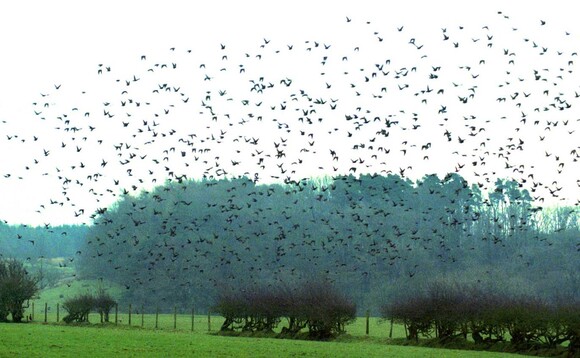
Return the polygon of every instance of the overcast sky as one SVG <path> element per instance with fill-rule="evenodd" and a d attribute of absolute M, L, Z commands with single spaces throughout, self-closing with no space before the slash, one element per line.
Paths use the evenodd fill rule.
<path fill-rule="evenodd" d="M 123 188 L 135 193 L 155 186 L 170 176 L 259 176 L 262 182 L 325 175 L 373 173 L 402 173 L 413 180 L 430 173 L 444 174 L 454 170 L 485 190 L 498 176 L 525 180 L 538 205 L 574 205 L 578 199 L 580 171 L 578 164 L 580 90 L 577 70 L 580 27 L 569 2 L 437 1 L 384 2 L 284 1 L 210 1 L 194 6 L 193 2 L 107 1 L 20 1 L 0 5 L 0 151 L 0 220 L 37 224 L 89 221 L 89 214 L 114 202 Z"/>

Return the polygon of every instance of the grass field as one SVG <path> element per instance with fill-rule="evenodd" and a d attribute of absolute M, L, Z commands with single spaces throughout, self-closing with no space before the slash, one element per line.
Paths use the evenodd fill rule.
<path fill-rule="evenodd" d="M 132 327 L 149 329 L 187 331 L 192 332 L 192 324 L 191 311 L 187 314 L 178 313 L 176 317 L 172 314 L 159 314 L 157 318 L 155 314 L 147 313 L 141 315 L 139 307 L 132 307 L 131 322 Z M 194 314 L 193 331 L 199 333 L 218 332 L 223 322 L 223 317 L 219 316 L 211 315 L 208 323 L 208 318 L 207 314 Z M 369 317 L 369 333 L 368 337 L 375 338 L 389 338 L 390 323 L 375 317 Z M 346 326 L 346 330 L 349 335 L 359 337 L 366 336 L 366 317 L 359 317 L 356 321 Z M 44 311 L 44 302 L 35 300 L 34 323 L 44 323 L 45 316 Z M 121 327 L 129 325 L 129 320 L 128 307 L 119 307 L 119 311 L 117 315 L 117 326 Z M 56 323 L 57 319 L 56 304 L 47 304 L 48 309 L 46 319 L 47 323 Z M 405 333 L 402 325 L 394 324 L 392 338 L 405 338 Z M 100 316 L 94 312 L 89 315 L 89 323 L 100 323 Z M 113 326 L 115 322 L 115 314 L 113 310 L 110 316 L 110 322 Z M 66 313 L 61 306 L 59 316 L 61 323 L 63 317 Z M 32 313 L 31 306 L 26 312 L 27 315 Z M 120 312 L 122 308 L 125 312 Z"/>
<path fill-rule="evenodd" d="M 63 302 L 67 299 L 73 297 L 78 294 L 89 293 L 94 293 L 96 288 L 100 285 L 107 290 L 108 293 L 115 298 L 119 298 L 123 291 L 122 287 L 108 281 L 90 280 L 74 280 L 56 287 L 44 289 L 39 294 L 40 299 L 35 301 L 44 303 L 45 302 L 54 303 L 59 302 Z"/>
<path fill-rule="evenodd" d="M 366 318 L 360 317 L 346 328 L 347 334 L 332 342 L 320 342 L 269 338 L 216 336 L 223 321 L 223 317 L 211 315 L 208 323 L 207 312 L 196 312 L 192 328 L 191 311 L 175 314 L 141 314 L 140 304 L 133 305 L 130 326 L 129 321 L 128 306 L 118 307 L 118 316 L 112 310 L 109 323 L 101 325 L 99 314 L 91 313 L 89 325 L 69 326 L 61 322 L 66 313 L 60 305 L 60 323 L 57 323 L 57 304 L 79 293 L 93 292 L 98 282 L 79 280 L 67 285 L 41 291 L 40 298 L 30 303 L 25 315 L 34 314 L 34 322 L 23 324 L 0 324 L 0 357 L 22 356 L 27 357 L 65 357 L 74 356 L 109 357 L 115 355 L 121 357 L 331 357 L 451 357 L 505 357 L 511 355 L 504 353 L 457 350 L 396 345 L 389 338 L 390 324 L 372 316 L 369 321 L 369 335 L 366 335 Z M 394 324 L 392 338 L 401 343 L 405 335 L 403 326 Z M 121 288 L 109 284 L 107 288 L 114 297 L 123 292 Z M 173 309 L 166 307 L 165 312 Z M 45 317 L 45 303 L 47 309 Z"/>
<path fill-rule="evenodd" d="M 155 330 L 109 325 L 76 326 L 30 323 L 28 324 L 0 324 L 0 357 L 81 357 L 85 356 L 96 357 L 298 357 L 409 357 L 504 357 L 512 356 L 504 353 L 495 353 L 436 349 L 417 347 L 389 345 L 377 339 L 344 341 L 338 342 L 322 342 L 261 338 L 226 337 L 198 332 Z"/>
<path fill-rule="evenodd" d="M 67 314 L 62 308 L 62 304 L 66 299 L 82 293 L 92 293 L 99 284 L 98 280 L 77 280 L 71 282 L 67 285 L 63 285 L 41 291 L 38 299 L 31 301 L 25 312 L 25 316 L 32 315 L 35 322 L 45 322 L 45 303 L 47 308 L 46 323 L 57 323 L 57 303 L 60 303 L 59 321 Z M 174 314 L 159 314 L 156 327 L 156 315 L 151 312 L 142 315 L 140 305 L 132 304 L 131 326 L 152 329 L 156 328 L 160 330 L 174 330 Z M 219 316 L 211 316 L 211 324 L 208 328 L 208 318 L 206 312 L 195 312 L 194 327 L 194 332 L 206 333 L 210 327 L 212 332 L 218 331 L 224 319 Z M 376 338 L 389 338 L 390 322 L 384 322 L 377 318 L 371 317 L 369 324 L 369 337 Z M 191 332 L 191 311 L 187 312 L 178 312 L 176 323 L 176 330 Z M 360 318 L 346 327 L 347 333 L 354 336 L 365 336 L 366 326 L 365 318 Z M 128 306 L 118 306 L 118 326 L 125 326 L 129 324 Z M 107 281 L 99 283 L 105 287 L 112 296 L 118 298 L 122 293 L 124 289 Z M 394 325 L 392 338 L 405 338 L 405 332 L 401 325 Z M 91 313 L 89 319 L 91 323 L 100 323 L 99 314 Z M 115 315 L 113 310 L 110 317 L 111 322 L 115 323 Z M 172 311 L 172 307 L 166 307 L 165 312 Z"/>

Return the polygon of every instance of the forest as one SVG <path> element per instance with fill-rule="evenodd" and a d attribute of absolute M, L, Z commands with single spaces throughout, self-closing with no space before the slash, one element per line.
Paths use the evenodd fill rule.
<path fill-rule="evenodd" d="M 580 295 L 580 263 L 578 259 L 580 224 L 577 210 L 571 207 L 545 208 L 534 206 L 529 193 L 512 180 L 498 180 L 493 191 L 484 194 L 477 185 L 471 185 L 456 172 L 441 178 L 431 174 L 415 182 L 397 175 L 375 175 L 349 176 L 275 184 L 258 184 L 247 178 L 224 180 L 186 180 L 172 181 L 136 196 L 125 195 L 113 206 L 96 213 L 93 224 L 87 227 L 86 237 L 75 262 L 80 277 L 111 280 L 127 288 L 123 300 L 143 304 L 149 309 L 179 307 L 186 309 L 193 304 L 200 309 L 209 309 L 220 294 L 259 283 L 261 287 L 284 287 L 306 282 L 327 281 L 354 301 L 359 311 L 368 309 L 377 314 L 382 305 L 438 279 L 476 285 L 482 290 L 536 297 L 546 300 L 577 299 Z"/>
<path fill-rule="evenodd" d="M 69 257 L 74 257 L 77 252 L 84 243 L 84 240 L 88 231 L 88 226 L 84 225 L 64 225 L 51 227 L 48 223 L 41 227 L 30 226 L 26 225 L 9 225 L 4 222 L 0 222 L 0 252 L 4 257 L 30 261 L 42 258 Z"/>

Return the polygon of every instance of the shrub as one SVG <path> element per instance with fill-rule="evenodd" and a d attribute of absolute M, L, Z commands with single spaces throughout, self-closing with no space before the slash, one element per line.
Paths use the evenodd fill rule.
<path fill-rule="evenodd" d="M 506 334 L 505 327 L 501 323 L 499 316 L 499 310 L 504 303 L 503 298 L 491 292 L 475 289 L 471 289 L 468 294 L 470 298 L 466 303 L 471 306 L 466 315 L 468 322 L 468 328 L 475 343 L 493 343 L 503 341 Z"/>
<path fill-rule="evenodd" d="M 356 306 L 349 299 L 338 293 L 329 283 L 318 282 L 306 284 L 296 289 L 286 289 L 255 287 L 246 288 L 238 292 L 232 290 L 222 293 L 213 309 L 225 318 L 221 331 L 266 332 L 272 333 L 279 324 L 283 318 L 287 318 L 288 326 L 282 328 L 281 335 L 294 337 L 300 333 L 303 328 L 308 327 L 308 336 L 315 339 L 325 339 L 343 333 L 345 325 L 354 320 L 356 316 Z"/>
<path fill-rule="evenodd" d="M 88 322 L 89 314 L 95 305 L 95 300 L 93 296 L 87 293 L 88 294 L 81 294 L 67 300 L 63 303 L 63 307 L 67 312 L 69 314 L 63 317 L 63 321 L 67 323 L 78 322 Z"/>
<path fill-rule="evenodd" d="M 306 313 L 308 303 L 303 300 L 300 293 L 296 289 L 286 288 L 282 292 L 280 300 L 281 317 L 287 319 L 288 326 L 281 329 L 282 336 L 288 336 L 292 337 L 298 335 L 300 331 L 308 326 L 308 317 Z"/>
<path fill-rule="evenodd" d="M 418 340 L 420 336 L 428 338 L 435 332 L 439 341 L 445 342 L 458 337 L 466 339 L 469 332 L 476 344 L 503 341 L 505 336 L 510 336 L 510 344 L 518 351 L 528 351 L 532 349 L 550 349 L 556 351 L 563 349 L 561 345 L 568 342 L 568 356 L 575 357 L 580 356 L 580 303 L 576 300 L 551 302 L 528 296 L 515 296 L 469 286 L 440 281 L 428 285 L 424 288 L 417 288 L 413 291 L 407 291 L 405 295 L 382 306 L 380 315 L 386 319 L 392 319 L 404 324 L 408 339 Z"/>
<path fill-rule="evenodd" d="M 93 299 L 94 301 L 94 306 L 95 310 L 99 313 L 101 318 L 101 322 L 109 322 L 109 315 L 111 310 L 117 303 L 113 298 L 104 288 L 100 287 L 97 290 L 96 294 Z"/>
<path fill-rule="evenodd" d="M 276 292 L 262 288 L 259 288 L 254 291 L 245 292 L 244 297 L 247 309 L 246 315 L 247 319 L 245 329 L 243 330 L 255 332 L 272 332 L 280 322 L 281 313 L 280 298 Z"/>
<path fill-rule="evenodd" d="M 559 308 L 559 312 L 563 320 L 563 324 L 565 328 L 566 336 L 569 340 L 568 351 L 568 357 L 580 357 L 580 301 L 575 301 L 577 302 L 572 302 L 565 305 L 561 305 Z"/>
<path fill-rule="evenodd" d="M 434 330 L 436 335 L 440 341 L 446 341 L 454 338 L 460 335 L 464 337 L 467 335 L 466 329 L 467 321 L 466 319 L 471 307 L 470 300 L 459 286 L 445 281 L 437 281 L 429 285 L 425 300 L 428 308 L 429 314 L 433 321 Z"/>
<path fill-rule="evenodd" d="M 356 319 L 356 305 L 350 300 L 340 293 L 327 282 L 319 281 L 308 283 L 301 287 L 298 299 L 304 301 L 297 313 L 302 312 L 302 318 L 306 319 L 310 338 L 325 339 L 341 334 L 345 332 L 345 325 Z"/>
<path fill-rule="evenodd" d="M 246 302 L 232 292 L 222 292 L 218 297 L 217 304 L 213 306 L 213 311 L 224 317 L 224 321 L 221 327 L 220 331 L 234 331 L 243 321 L 245 317 L 245 312 L 247 311 Z"/>
<path fill-rule="evenodd" d="M 433 321 L 426 296 L 422 294 L 417 294 L 413 295 L 409 295 L 404 298 L 402 297 L 397 300 L 385 305 L 381 306 L 380 310 L 382 319 L 391 319 L 395 322 L 403 324 L 405 329 L 407 339 L 412 340 L 418 340 L 419 336 L 427 337 L 431 337 L 433 332 Z"/>
<path fill-rule="evenodd" d="M 524 348 L 541 344 L 540 332 L 547 328 L 549 309 L 546 304 L 536 299 L 527 297 L 506 297 L 500 305 L 493 310 L 497 312 L 497 324 L 504 327 L 511 337 L 511 343 L 517 346 Z"/>

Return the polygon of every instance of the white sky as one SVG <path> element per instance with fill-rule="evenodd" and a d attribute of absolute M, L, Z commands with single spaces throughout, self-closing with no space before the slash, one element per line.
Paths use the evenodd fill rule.
<path fill-rule="evenodd" d="M 539 205 L 574 204 L 578 201 L 580 170 L 572 150 L 580 151 L 580 98 L 579 59 L 572 54 L 580 49 L 580 27 L 571 1 L 503 2 L 431 1 L 379 2 L 293 1 L 289 2 L 249 1 L 166 2 L 106 1 L 20 1 L 0 4 L 0 219 L 34 224 L 88 221 L 89 213 L 114 201 L 121 188 L 150 188 L 154 177 L 161 184 L 168 170 L 197 177 L 206 170 L 218 176 L 220 167 L 231 175 L 260 172 L 261 181 L 272 180 L 271 176 L 303 178 L 310 175 L 343 174 L 357 166 L 357 173 L 401 171 L 415 180 L 428 172 L 443 174 L 461 167 L 460 175 L 486 186 L 498 177 L 526 178 L 526 189 L 539 182 L 533 195 L 547 200 Z M 250 79 L 259 82 L 275 85 L 260 94 L 250 90 Z M 354 121 L 345 121 L 346 113 L 372 120 L 357 130 Z M 372 138 L 385 127 L 385 119 L 400 122 L 388 130 L 389 137 Z M 556 96 L 573 106 L 563 112 L 550 106 Z M 311 104 L 313 125 L 297 119 Z M 211 90 L 210 104 L 217 118 L 200 105 Z M 164 83 L 178 91 L 152 93 Z M 275 142 L 281 145 L 287 157 L 276 158 Z M 508 160 L 498 157 L 499 149 L 511 151 Z M 206 154 L 191 153 L 191 149 L 211 148 Z M 243 142 L 251 137 L 260 138 L 256 146 Z M 464 105 L 457 98 L 477 94 Z M 288 88 L 279 82 L 287 77 L 294 81 Z M 339 153 L 339 160 L 333 162 L 330 149 Z M 390 149 L 389 155 L 376 151 L 379 146 Z M 144 103 L 139 107 L 127 102 L 130 98 Z M 386 77 L 373 65 L 382 63 Z M 104 109 L 116 115 L 112 118 L 103 117 Z M 196 142 L 188 147 L 179 138 Z M 113 147 L 121 143 L 126 147 L 120 152 Z M 261 155 L 265 169 L 256 165 Z M 334 98 L 338 109 L 329 110 Z M 451 132 L 451 143 L 442 133 Z M 447 113 L 438 113 L 442 106 L 447 107 Z M 317 98 L 328 103 L 312 104 Z M 63 191 L 62 181 L 71 180 Z M 288 110 L 279 110 L 285 100 Z M 534 69 L 542 78 L 534 80 Z M 302 89 L 312 100 L 300 95 Z M 528 122 L 519 122 L 524 113 Z M 86 215 L 75 216 L 83 208 Z"/>

